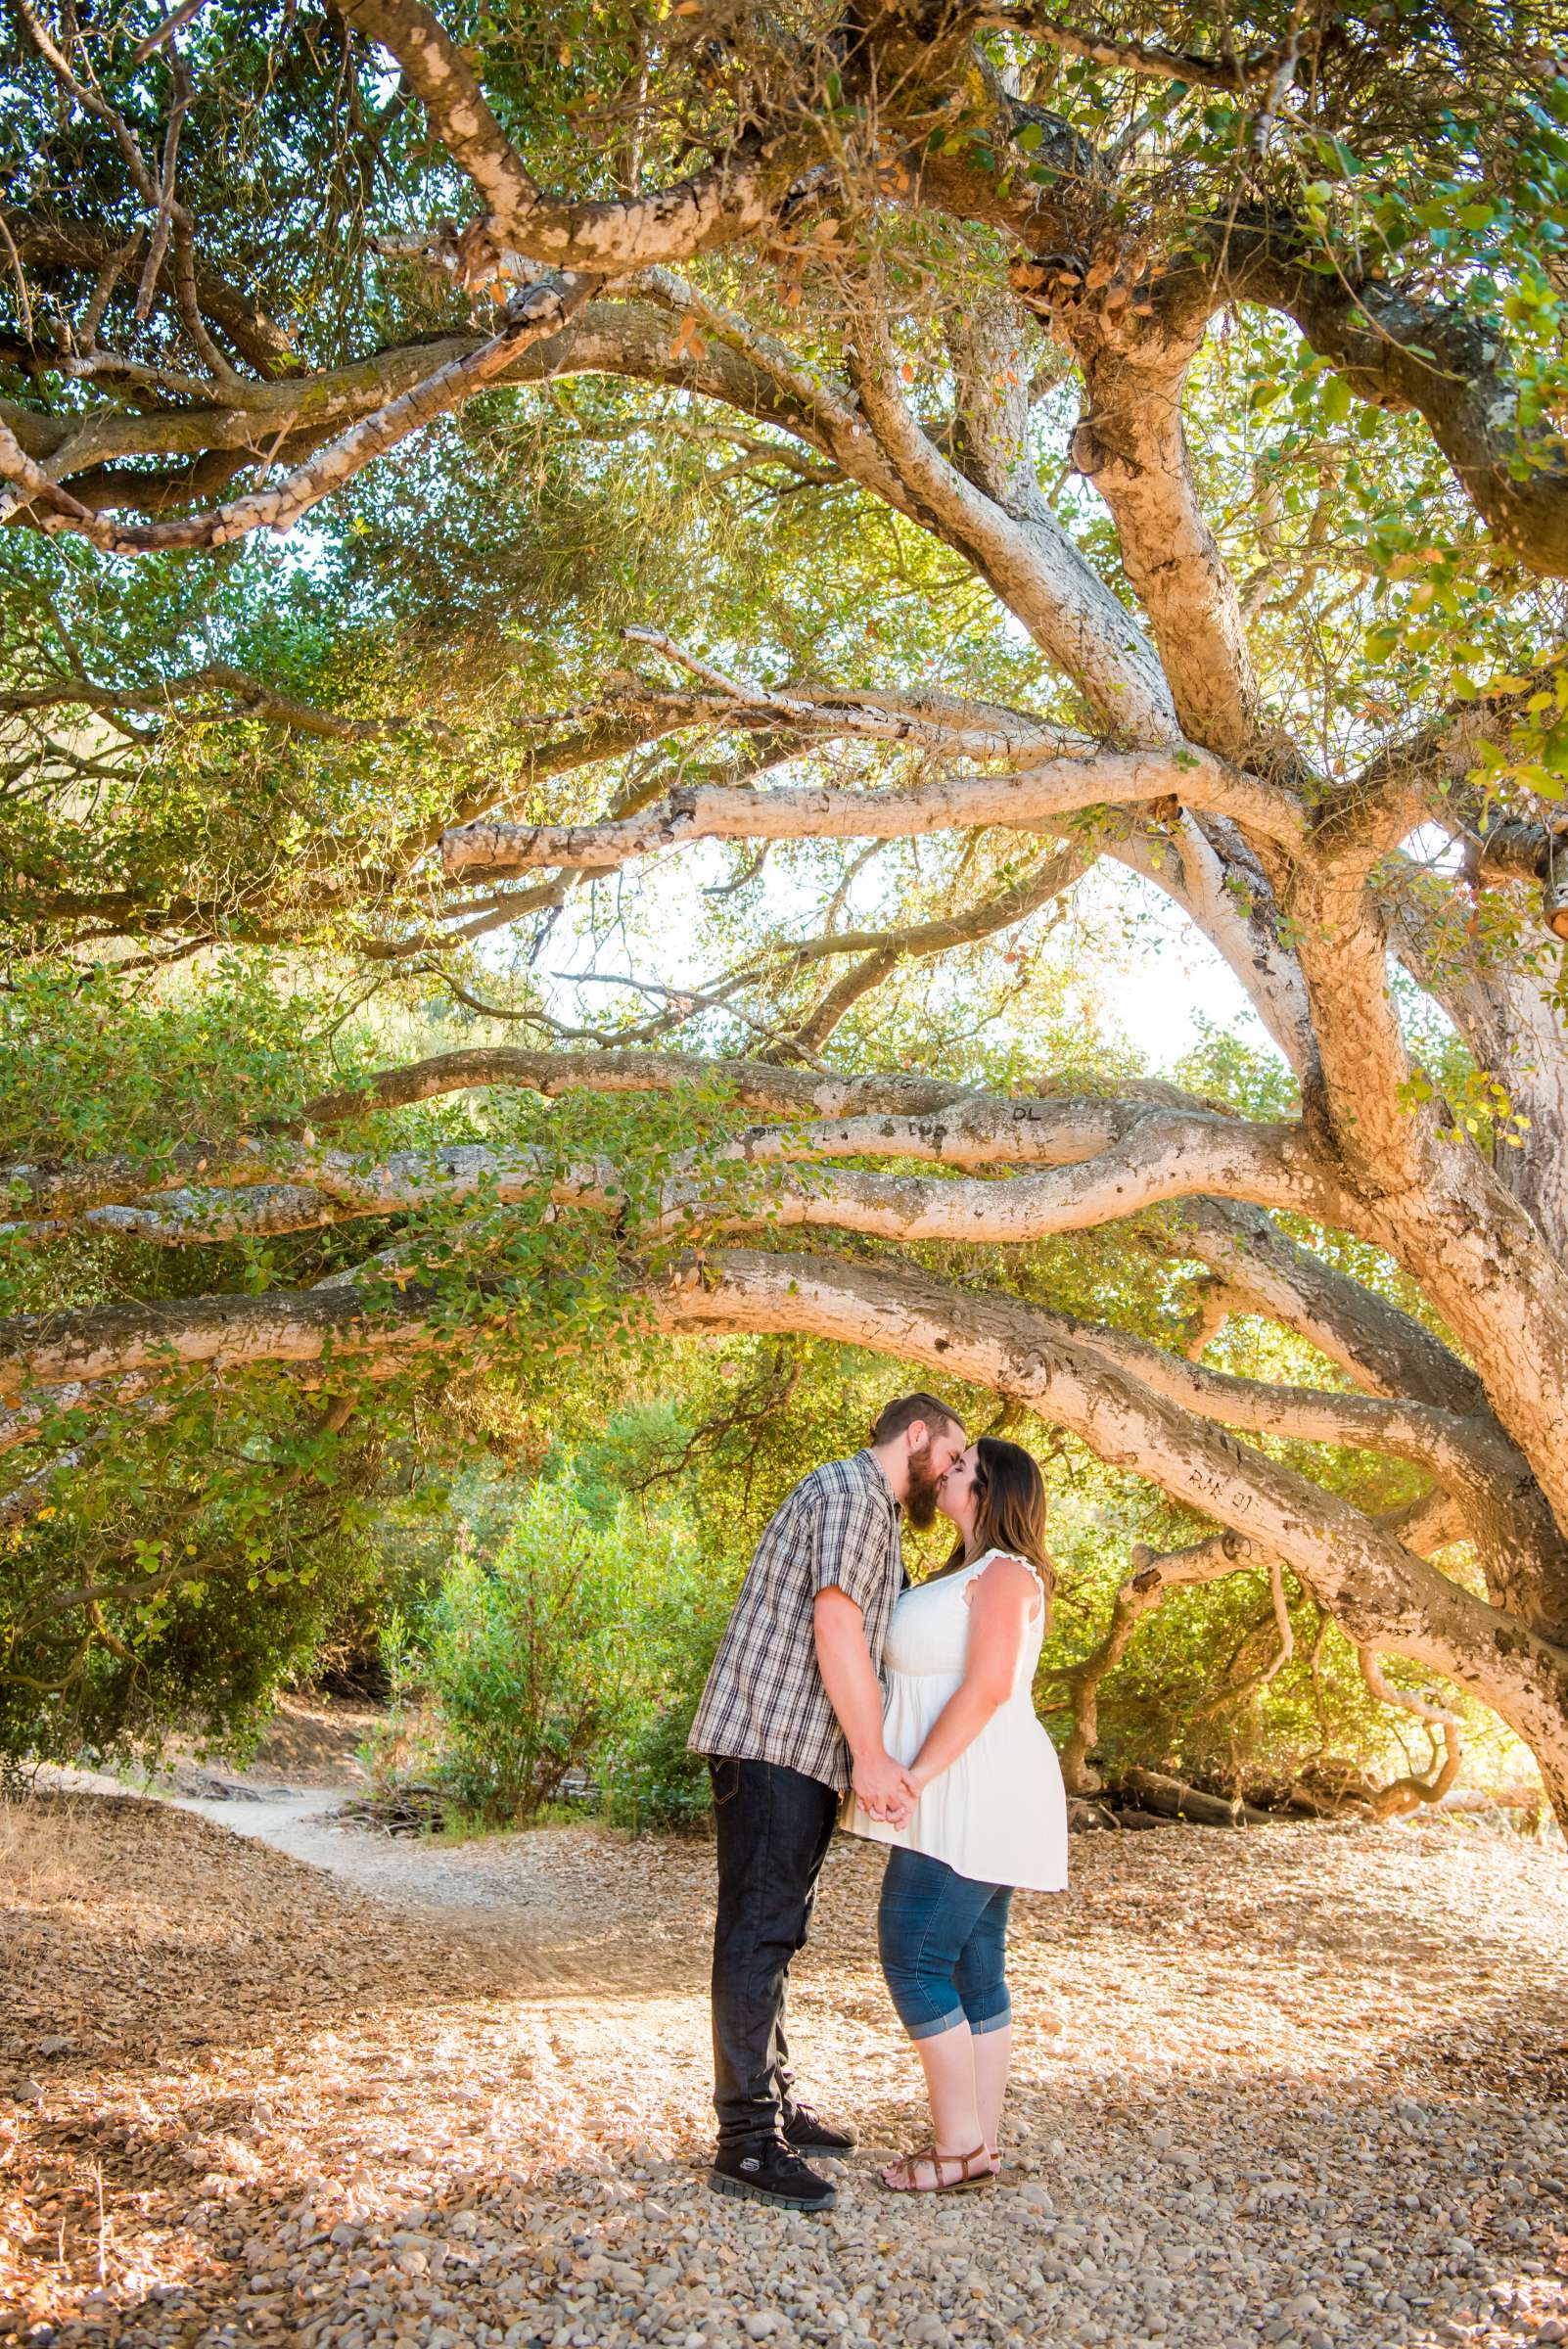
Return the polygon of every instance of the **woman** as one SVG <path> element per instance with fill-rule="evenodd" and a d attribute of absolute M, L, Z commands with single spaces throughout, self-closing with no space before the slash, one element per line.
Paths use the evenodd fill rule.
<path fill-rule="evenodd" d="M 1010 2056 L 1010 2004 L 1005 1974 L 1005 1933 L 1012 1889 L 1063 1890 L 1066 1886 L 1067 1808 L 1054 1747 L 1034 1714 L 1031 1688 L 1045 1630 L 1052 1571 L 1044 1546 L 1046 1497 L 1039 1470 L 1028 1452 L 1008 1442 L 984 1436 L 955 1461 L 939 1488 L 938 1507 L 955 1524 L 958 1539 L 945 1567 L 897 1602 L 884 1649 L 886 1750 L 904 1764 L 918 1799 L 902 1828 L 877 1822 L 856 1805 L 847 1822 L 855 1832 L 892 1844 L 879 1911 L 879 1948 L 890 1994 L 923 2063 L 933 2123 L 932 2143 L 883 2169 L 883 2183 L 897 2191 L 944 2191 L 983 2185 L 998 2168 L 999 2124 Z"/>

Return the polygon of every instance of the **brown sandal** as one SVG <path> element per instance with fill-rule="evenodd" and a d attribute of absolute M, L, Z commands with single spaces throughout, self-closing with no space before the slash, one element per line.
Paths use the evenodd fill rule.
<path fill-rule="evenodd" d="M 889 2191 L 922 2193 L 973 2190 L 992 2182 L 996 2172 L 992 2166 L 976 2171 L 972 2164 L 991 2161 L 990 2149 L 983 2143 L 966 2154 L 941 2153 L 934 2144 L 899 2158 L 889 2166 L 902 2169 L 905 2184 L 899 2187 L 890 2186 L 885 2175 L 881 2180 Z M 917 2184 L 916 2173 L 921 2163 L 927 2163 L 932 2167 L 934 2183 L 928 2188 Z M 944 2165 L 958 2164 L 959 2176 L 945 2181 L 942 2174 Z"/>

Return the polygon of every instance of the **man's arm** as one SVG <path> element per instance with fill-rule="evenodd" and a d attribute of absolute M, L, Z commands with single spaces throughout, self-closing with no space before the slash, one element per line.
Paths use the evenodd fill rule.
<path fill-rule="evenodd" d="M 816 1658 L 824 1686 L 852 1752 L 854 1792 L 872 1817 L 901 1827 L 908 1816 L 914 1793 L 904 1769 L 889 1757 L 884 1746 L 882 1693 L 865 1635 L 861 1609 L 844 1589 L 835 1586 L 819 1589 L 814 1597 L 813 1622 Z"/>

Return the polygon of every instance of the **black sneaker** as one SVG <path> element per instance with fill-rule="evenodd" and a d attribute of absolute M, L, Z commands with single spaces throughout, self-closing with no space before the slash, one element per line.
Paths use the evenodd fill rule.
<path fill-rule="evenodd" d="M 830 2123 L 808 2106 L 797 2105 L 784 2125 L 783 2134 L 788 2143 L 799 2151 L 818 2151 L 837 2155 L 853 2151 L 858 2144 L 858 2134 L 853 2125 L 841 2126 Z"/>
<path fill-rule="evenodd" d="M 715 2192 L 805 2212 L 825 2212 L 837 2205 L 837 2188 L 807 2166 L 787 2143 L 775 2139 L 718 2147 L 708 2183 Z"/>

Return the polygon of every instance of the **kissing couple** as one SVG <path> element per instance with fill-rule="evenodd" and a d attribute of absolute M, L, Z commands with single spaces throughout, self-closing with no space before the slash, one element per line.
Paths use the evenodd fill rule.
<path fill-rule="evenodd" d="M 709 2182 L 717 2191 L 809 2212 L 833 2207 L 837 2188 L 802 2155 L 849 2152 L 858 2137 L 795 2099 L 784 2023 L 788 1966 L 807 1939 L 817 1881 L 836 1823 L 891 1847 L 879 1903 L 879 1952 L 891 2001 L 924 2066 L 932 2139 L 879 2173 L 890 2191 L 936 2192 L 980 2187 L 995 2174 L 1011 2040 L 1004 1939 L 1013 1889 L 1066 1889 L 1067 1805 L 1054 1747 L 1033 1712 L 1032 1684 L 1044 1635 L 1053 1576 L 1044 1545 L 1046 1494 L 1038 1463 L 1018 1446 L 988 1436 L 970 1444 L 958 1416 L 932 1395 L 917 1392 L 888 1404 L 861 1451 L 815 1468 L 790 1493 L 761 1535 L 705 1687 L 688 1743 L 709 1760 L 714 1791 L 718 1884 L 712 1987 L 718 2144 Z M 900 1555 L 900 1518 L 926 1531 L 941 1511 L 956 1534 L 945 1564 L 911 1588 Z"/>

